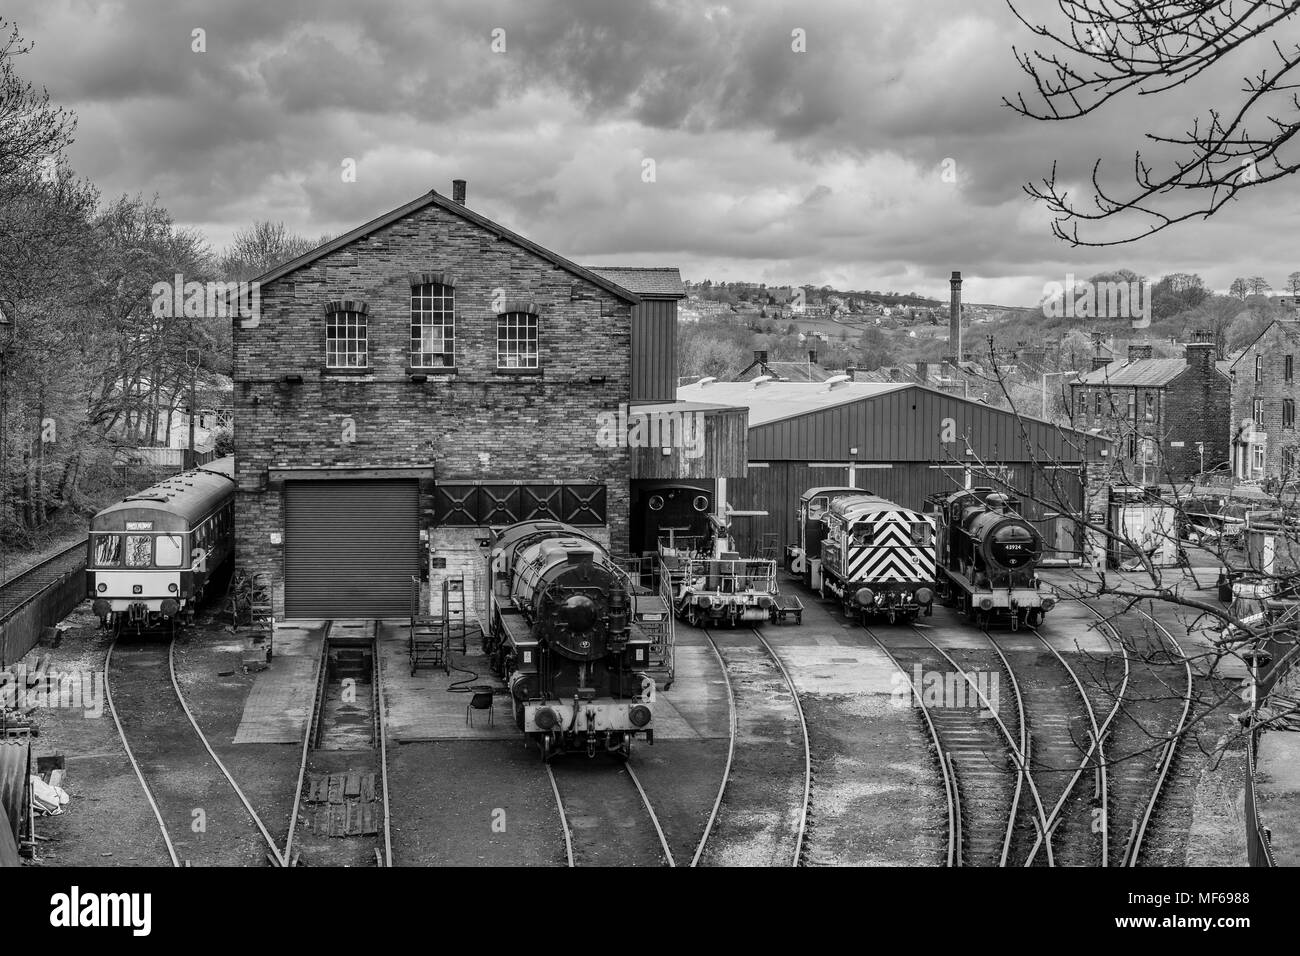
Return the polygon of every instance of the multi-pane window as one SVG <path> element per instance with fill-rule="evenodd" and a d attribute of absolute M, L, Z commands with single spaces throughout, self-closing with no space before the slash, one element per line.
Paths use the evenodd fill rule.
<path fill-rule="evenodd" d="M 420 368 L 453 367 L 455 363 L 454 291 L 452 287 L 438 283 L 430 283 L 411 287 L 411 366 Z"/>
<path fill-rule="evenodd" d="M 1153 393 L 1147 392 L 1145 396 L 1145 418 L 1149 421 L 1154 418 L 1155 402 L 1155 397 Z"/>
<path fill-rule="evenodd" d="M 1257 424 L 1261 423 L 1264 415 L 1264 400 L 1260 398 L 1253 399 L 1252 410 L 1252 419 Z"/>
<path fill-rule="evenodd" d="M 1102 394 L 1099 390 L 1094 396 L 1095 405 L 1094 406 L 1094 412 L 1095 416 L 1100 417 L 1102 410 Z"/>
<path fill-rule="evenodd" d="M 1283 399 L 1282 408 L 1282 428 L 1293 428 L 1295 425 L 1295 404 L 1294 399 Z"/>
<path fill-rule="evenodd" d="M 497 369 L 535 369 L 539 367 L 539 328 L 537 316 L 523 312 L 512 312 L 499 315 L 497 319 Z"/>
<path fill-rule="evenodd" d="M 1287 383 L 1293 382 L 1294 377 L 1294 356 L 1289 354 L 1284 357 L 1284 378 Z"/>
<path fill-rule="evenodd" d="M 1134 420 L 1136 415 L 1136 391 L 1134 391 L 1129 393 L 1128 402 L 1127 418 L 1130 420 Z"/>
<path fill-rule="evenodd" d="M 1255 381 L 1258 382 L 1262 381 L 1263 361 L 1262 355 L 1257 355 L 1255 358 Z"/>
<path fill-rule="evenodd" d="M 326 368 L 364 368 L 368 367 L 367 314 L 355 311 L 333 311 L 326 315 Z"/>

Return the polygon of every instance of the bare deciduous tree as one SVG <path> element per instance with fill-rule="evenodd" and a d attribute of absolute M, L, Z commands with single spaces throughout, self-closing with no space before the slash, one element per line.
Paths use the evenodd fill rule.
<path fill-rule="evenodd" d="M 1055 5 L 1063 19 L 1046 25 L 1030 20 L 1009 0 L 1012 11 L 1034 34 L 1038 49 L 1014 52 L 1034 88 L 1028 100 L 1023 92 L 1003 103 L 1027 117 L 1047 121 L 1070 121 L 1090 114 L 1123 97 L 1158 95 L 1206 75 L 1215 76 L 1233 67 L 1223 65 L 1235 52 L 1272 40 L 1270 61 L 1248 78 L 1229 111 L 1211 108 L 1180 135 L 1143 134 L 1161 155 L 1159 161 L 1147 161 L 1139 149 L 1133 160 L 1133 186 L 1118 192 L 1103 183 L 1098 159 L 1091 173 L 1092 197 L 1077 199 L 1058 181 L 1056 166 L 1042 182 L 1027 184 L 1026 193 L 1044 203 L 1054 215 L 1053 234 L 1074 246 L 1107 246 L 1131 242 L 1189 220 L 1208 218 L 1243 191 L 1279 180 L 1300 168 L 1300 158 L 1292 154 L 1291 141 L 1300 127 L 1300 102 L 1295 94 L 1300 45 L 1279 35 L 1300 4 L 1273 0 L 1226 0 L 1180 3 L 1145 0 L 1061 0 Z M 1091 229 L 1125 222 L 1118 237 L 1095 238 Z"/>

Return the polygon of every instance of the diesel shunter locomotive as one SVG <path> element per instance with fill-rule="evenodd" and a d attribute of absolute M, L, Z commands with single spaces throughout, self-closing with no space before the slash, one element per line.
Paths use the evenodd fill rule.
<path fill-rule="evenodd" d="M 99 512 L 91 519 L 88 544 L 87 585 L 93 611 L 107 628 L 137 632 L 159 628 L 174 630 L 178 624 L 192 622 L 195 606 L 215 584 L 220 589 L 233 552 L 234 458 L 226 457 L 166 479 Z"/>
<path fill-rule="evenodd" d="M 495 673 L 505 681 L 513 702 L 516 725 L 539 744 L 544 760 L 566 751 L 585 750 L 589 757 L 602 750 L 626 759 L 636 736 L 653 743 L 654 681 L 643 671 L 649 667 L 651 640 L 632 621 L 632 584 L 597 541 L 578 529 L 555 521 L 531 521 L 510 525 L 496 534 L 489 557 L 489 631 L 484 636 L 484 649 Z"/>
<path fill-rule="evenodd" d="M 825 535 L 821 543 L 821 590 L 838 596 L 848 617 L 859 617 L 865 623 L 868 618 L 913 621 L 921 611 L 930 616 L 934 595 L 936 561 L 933 519 L 867 492 L 835 496 L 821 518 L 825 525 Z"/>
<path fill-rule="evenodd" d="M 927 503 L 937 518 L 940 597 L 983 627 L 996 620 L 1007 620 L 1014 630 L 1024 623 L 1037 627 L 1057 601 L 1052 595 L 1040 593 L 1036 569 L 1043 551 L 1043 541 L 1037 530 L 1020 514 L 1021 500 L 986 487 L 930 496 Z"/>

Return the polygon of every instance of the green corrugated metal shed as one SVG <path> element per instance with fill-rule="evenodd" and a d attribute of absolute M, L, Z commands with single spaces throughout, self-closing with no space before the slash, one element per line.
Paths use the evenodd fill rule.
<path fill-rule="evenodd" d="M 767 518 L 746 518 L 735 526 L 741 544 L 757 550 L 775 534 L 779 545 L 794 543 L 797 499 L 810 486 L 853 483 L 907 507 L 922 508 L 927 494 L 965 487 L 967 466 L 981 462 L 1001 470 L 1008 486 L 1026 498 L 1025 511 L 1032 518 L 1047 521 L 1063 501 L 1072 510 L 1082 507 L 1082 467 L 1101 446 L 1090 435 L 914 383 L 700 382 L 677 390 L 679 399 L 746 406 L 750 412 L 748 477 L 729 481 L 728 498 L 736 509 L 768 511 Z M 976 484 L 997 484 L 978 474 L 971 479 Z M 1043 529 L 1050 542 L 1056 533 L 1055 526 Z"/>

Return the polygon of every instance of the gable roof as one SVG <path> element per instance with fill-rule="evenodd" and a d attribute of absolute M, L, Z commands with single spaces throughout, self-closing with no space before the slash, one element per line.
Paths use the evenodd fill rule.
<path fill-rule="evenodd" d="M 253 280 L 261 285 L 269 284 L 327 255 L 345 247 L 399 220 L 434 205 L 464 219 L 508 241 L 601 288 L 629 304 L 636 304 L 641 300 L 635 293 L 606 277 L 581 266 L 509 230 L 447 197 L 431 191 L 291 260 L 275 267 Z"/>
<path fill-rule="evenodd" d="M 1288 322 L 1278 319 L 1272 319 L 1251 342 L 1236 352 L 1229 356 L 1229 362 L 1230 368 L 1234 367 L 1247 353 L 1251 352 L 1257 343 L 1276 325 L 1283 333 L 1294 341 L 1300 341 L 1300 327 L 1293 322 Z"/>
<path fill-rule="evenodd" d="M 604 277 L 639 296 L 685 298 L 687 293 L 677 267 L 662 267 L 586 266 L 591 272 Z"/>
<path fill-rule="evenodd" d="M 1120 365 L 1114 362 L 1090 371 L 1071 382 L 1070 386 L 1105 385 L 1124 387 L 1164 387 L 1189 367 L 1185 358 L 1140 359 Z M 1224 360 L 1217 360 L 1214 365 L 1220 373 L 1227 375 L 1229 363 Z"/>

